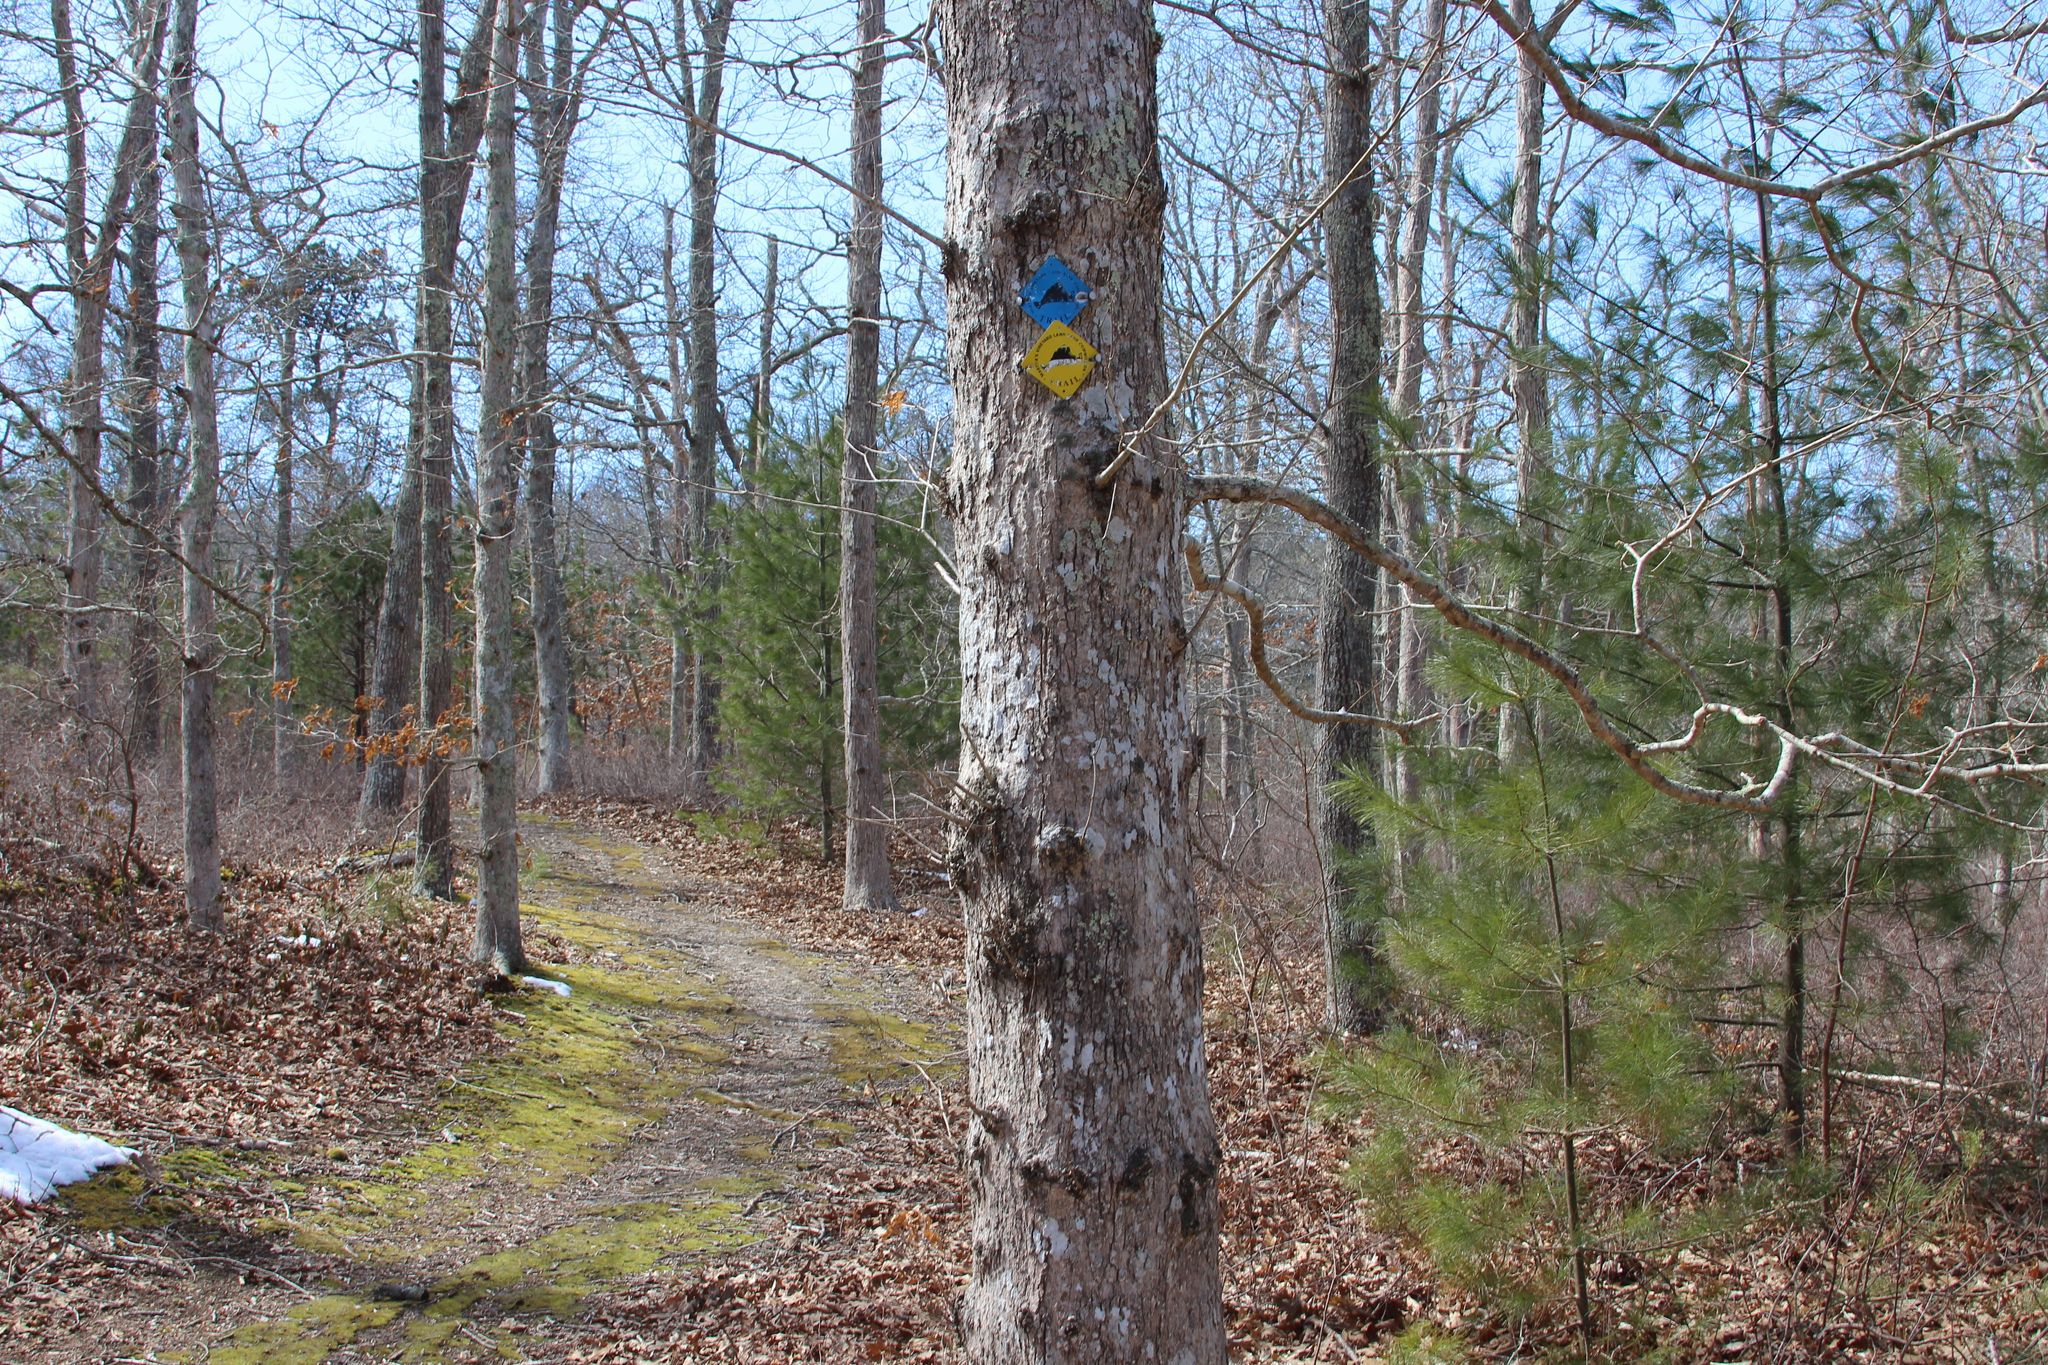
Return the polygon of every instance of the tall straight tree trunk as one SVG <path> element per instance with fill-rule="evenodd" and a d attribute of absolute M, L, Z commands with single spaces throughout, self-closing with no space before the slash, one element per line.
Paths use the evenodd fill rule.
<path fill-rule="evenodd" d="M 1767 196 L 1756 196 L 1759 240 L 1762 352 L 1758 385 L 1763 429 L 1764 480 L 1776 562 L 1770 577 L 1770 637 L 1775 678 L 1774 720 L 1789 733 L 1798 720 L 1793 688 L 1797 669 L 1790 583 L 1792 536 L 1784 463 L 1785 443 L 1780 369 L 1777 279 L 1771 202 Z M 1784 939 L 1778 1059 L 1781 1123 L 1788 1148 L 1796 1152 L 1805 1146 L 1807 1105 L 1804 1060 L 1807 994 L 1805 962 L 1805 899 L 1801 818 L 1795 801 L 1784 800 L 1776 824 L 1780 885 L 1779 926 Z"/>
<path fill-rule="evenodd" d="M 758 358 L 751 425 L 748 478 L 750 486 L 757 489 L 773 423 L 774 331 L 779 289 L 779 240 L 771 235 L 767 243 L 762 309 L 758 335 Z"/>
<path fill-rule="evenodd" d="M 1425 262 L 1436 190 L 1441 121 L 1447 0 L 1428 0 L 1425 15 L 1424 49 L 1415 100 L 1414 148 L 1404 212 L 1398 274 L 1395 409 L 1410 453 L 1420 445 L 1423 432 L 1422 381 L 1428 365 L 1426 320 L 1423 304 Z M 1401 611 L 1394 625 L 1395 713 L 1403 718 L 1424 714 L 1431 700 L 1425 670 L 1429 645 L 1424 612 L 1403 590 Z M 1427 528 L 1421 464 L 1411 453 L 1397 464 L 1394 495 L 1391 501 L 1399 547 L 1419 563 Z M 1392 776 L 1395 796 L 1410 803 L 1419 795 L 1416 774 L 1403 745 L 1395 751 Z M 1404 860 L 1414 852 L 1413 846 L 1403 849 Z"/>
<path fill-rule="evenodd" d="M 693 590 L 699 603 L 691 634 L 691 688 L 687 766 L 690 785 L 701 796 L 707 793 L 716 749 L 717 680 L 711 665 L 711 623 L 705 605 L 715 577 L 711 514 L 714 503 L 719 416 L 715 239 L 719 193 L 719 140 L 715 127 L 720 116 L 727 41 L 735 0 L 714 0 L 703 13 L 701 75 L 686 141 L 691 210 L 688 258 L 689 310 L 690 469 L 686 553 Z"/>
<path fill-rule="evenodd" d="M 197 0 L 175 0 L 168 76 L 169 159 L 174 191 L 172 210 L 184 305 L 184 380 L 187 393 L 189 461 L 179 516 L 183 574 L 183 671 L 182 696 L 184 894 L 189 927 L 210 933 L 221 928 L 214 715 L 214 691 L 221 654 L 210 575 L 220 463 L 214 360 L 217 338 L 210 269 L 212 224 L 199 166 L 199 123 L 195 96 Z"/>
<path fill-rule="evenodd" d="M 1517 436 L 1516 479 L 1516 522 L 1526 538 L 1549 542 L 1537 506 L 1551 454 L 1551 420 L 1545 360 L 1541 353 L 1547 284 L 1542 213 L 1542 143 L 1545 119 L 1544 77 L 1534 57 L 1518 46 L 1511 234 L 1510 389 Z M 1527 608 L 1541 589 L 1541 563 L 1533 572 L 1517 573 L 1508 593 L 1511 608 Z M 1502 762 L 1512 761 L 1524 749 L 1524 738 L 1506 710 L 1502 712 L 1497 746 Z M 1520 27 L 1534 28 L 1533 0 L 1511 0 L 1511 16 Z M 1539 713 L 1532 710 L 1531 723 L 1540 724 Z"/>
<path fill-rule="evenodd" d="M 528 544 L 531 566 L 538 722 L 538 790 L 544 794 L 566 792 L 573 786 L 568 757 L 574 687 L 566 628 L 567 606 L 561 571 L 556 520 L 557 434 L 549 396 L 552 386 L 549 352 L 556 273 L 555 259 L 568 149 L 577 116 L 577 99 L 572 92 L 575 7 L 566 0 L 552 0 L 552 51 L 544 59 L 542 10 L 536 5 L 526 35 L 528 97 L 537 161 L 536 190 L 526 258 L 526 308 L 520 339 L 523 350 L 521 421 L 526 431 Z"/>
<path fill-rule="evenodd" d="M 670 543 L 675 607 L 670 623 L 671 648 L 668 753 L 671 761 L 686 765 L 690 749 L 692 677 L 690 611 L 685 608 L 698 589 L 694 583 L 691 544 L 691 482 L 689 476 L 689 441 L 682 421 L 687 385 L 683 356 L 684 310 L 676 269 L 675 207 L 665 205 L 663 255 L 666 355 L 670 397 L 668 434 L 671 453 L 669 510 L 672 524 Z M 622 357 L 631 356 L 630 343 L 619 341 Z"/>
<path fill-rule="evenodd" d="M 160 346 L 161 165 L 154 161 L 138 181 L 128 260 L 126 376 L 122 405 L 127 423 L 127 498 L 131 527 L 127 548 L 134 591 L 128 645 L 131 684 L 129 743 L 139 763 L 152 766 L 162 745 L 162 630 L 158 615 L 158 594 L 167 559 L 157 539 L 164 525 L 164 472 L 160 407 L 163 389 Z"/>
<path fill-rule="evenodd" d="M 1185 700 L 1182 472 L 1173 449 L 1144 427 L 1167 390 L 1160 310 L 1164 187 L 1157 155 L 1156 28 L 1145 0 L 1062 8 L 942 0 L 939 19 L 948 39 L 948 346 L 957 433 L 948 487 L 961 570 L 962 754 L 954 876 L 966 909 L 973 1268 L 963 1311 L 968 1358 L 979 1365 L 1128 1359 L 1218 1365 L 1225 1359 L 1216 1224 L 1218 1155 L 1201 1033 L 1202 947 L 1188 828 L 1188 785 L 1197 762 Z M 1074 329 L 1102 351 L 1099 371 L 1062 402 L 1017 364 L 1043 332 L 1017 306 L 1019 289 L 1054 252 L 1095 288 Z M 1129 441 L 1129 464 L 1097 485 Z"/>
<path fill-rule="evenodd" d="M 369 686 L 372 704 L 366 741 L 368 749 L 355 819 L 359 834 L 381 833 L 394 825 L 403 806 L 409 765 L 393 745 L 409 702 L 410 682 L 417 668 L 419 625 L 421 468 L 424 360 L 411 365 L 413 394 L 406 452 L 397 495 L 390 512 L 390 546 L 378 615 Z M 416 328 L 416 349 L 424 350 L 424 331 Z"/>
<path fill-rule="evenodd" d="M 473 959 L 509 976 L 524 969 L 518 904 L 517 805 L 518 749 L 513 703 L 516 676 L 511 575 L 515 533 L 516 451 L 519 423 L 515 401 L 520 365 L 520 316 L 516 282 L 517 151 L 514 119 L 521 0 L 499 0 L 487 129 L 484 313 L 477 458 L 477 512 L 475 535 L 475 709 L 481 843 Z"/>
<path fill-rule="evenodd" d="M 271 741 L 274 780 L 282 791 L 292 773 L 297 728 L 292 697 L 291 609 L 290 576 L 292 567 L 296 397 L 298 329 L 287 322 L 280 343 L 280 375 L 278 393 L 277 448 L 274 464 L 275 513 L 269 615 L 272 649 L 272 712 Z"/>
<path fill-rule="evenodd" d="M 63 208 L 66 265 L 73 310 L 70 362 L 64 398 L 68 452 L 64 616 L 64 696 L 74 720 L 85 727 L 105 717 L 105 688 L 99 652 L 99 611 L 103 570 L 101 462 L 104 426 L 105 336 L 113 272 L 137 181 L 155 158 L 156 84 L 165 35 L 164 0 L 137 5 L 127 56 L 135 78 L 97 229 L 88 217 L 88 126 L 69 0 L 51 0 L 52 31 L 63 115 L 66 173 Z"/>
<path fill-rule="evenodd" d="M 890 874 L 886 778 L 880 734 L 876 613 L 876 543 L 879 335 L 881 284 L 883 166 L 881 116 L 887 0 L 859 0 L 859 49 L 853 96 L 851 179 L 853 193 L 848 260 L 849 335 L 840 496 L 841 504 L 839 601 L 846 815 L 843 906 L 848 912 L 898 909 Z"/>
<path fill-rule="evenodd" d="M 420 300 L 422 323 L 420 558 L 420 624 L 418 722 L 430 732 L 421 763 L 415 886 L 420 893 L 443 899 L 452 894 L 453 848 L 450 813 L 449 757 L 434 738 L 433 729 L 453 720 L 453 527 L 454 417 L 452 396 L 453 298 L 461 222 L 487 102 L 484 92 L 496 20 L 495 5 L 488 0 L 480 8 L 458 78 L 458 99 L 452 109 L 445 97 L 445 0 L 423 0 L 420 11 L 421 84 L 420 97 L 422 260 Z"/>
<path fill-rule="evenodd" d="M 1364 0 L 1328 0 L 1326 11 L 1325 178 L 1332 187 L 1322 214 L 1327 253 L 1332 335 L 1331 387 L 1324 448 L 1324 497 L 1361 527 L 1379 526 L 1381 487 L 1376 423 L 1379 409 L 1381 324 L 1374 226 L 1374 191 L 1371 164 L 1370 16 Z M 1371 830 L 1334 798 L 1331 786 L 1353 770 L 1377 777 L 1377 747 L 1372 730 L 1356 725 L 1326 725 L 1318 729 L 1316 815 L 1323 864 L 1327 1027 L 1341 1033 L 1369 1033 L 1379 1028 L 1386 1007 L 1384 979 L 1375 960 L 1377 929 L 1369 899 L 1376 886 L 1360 875 L 1358 861 L 1371 847 Z M 1378 655 L 1373 632 L 1378 598 L 1378 572 L 1334 541 L 1328 548 L 1320 599 L 1317 678 L 1320 707 L 1366 712 L 1377 709 Z"/>

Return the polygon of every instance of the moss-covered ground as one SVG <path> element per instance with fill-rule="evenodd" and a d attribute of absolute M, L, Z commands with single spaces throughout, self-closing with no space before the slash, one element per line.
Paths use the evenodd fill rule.
<path fill-rule="evenodd" d="M 925 1026 L 890 1014 L 857 976 L 721 917 L 715 908 L 680 905 L 640 847 L 540 820 L 526 825 L 525 907 L 533 923 L 571 945 L 574 962 L 539 964 L 535 973 L 568 983 L 571 996 L 531 989 L 501 999 L 501 1049 L 450 1079 L 409 1150 L 373 1165 L 353 1164 L 342 1147 L 311 1163 L 303 1156 L 185 1149 L 75 1189 L 67 1199 L 82 1228 L 135 1231 L 178 1221 L 210 1183 L 263 1187 L 281 1210 L 262 1231 L 319 1258 L 333 1272 L 276 1315 L 249 1321 L 179 1357 L 212 1365 L 313 1365 L 332 1360 L 434 1361 L 494 1352 L 515 1360 L 540 1321 L 574 1319 L 585 1297 L 684 1258 L 713 1254 L 751 1241 L 750 1214 L 763 1196 L 802 1177 L 795 1144 L 781 1139 L 801 1124 L 810 1147 L 844 1139 L 849 1129 L 832 1115 L 832 1096 L 934 1064 L 943 1050 Z"/>

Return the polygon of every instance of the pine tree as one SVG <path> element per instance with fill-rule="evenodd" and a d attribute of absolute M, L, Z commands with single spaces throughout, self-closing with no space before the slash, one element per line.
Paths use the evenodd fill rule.
<path fill-rule="evenodd" d="M 718 589 L 716 647 L 727 684 L 719 715 L 732 749 L 725 787 L 743 805 L 766 812 L 804 815 L 817 827 L 822 860 L 830 861 L 842 795 L 842 700 L 838 612 L 840 559 L 838 489 L 841 430 L 835 423 L 822 437 L 769 452 L 760 469 L 755 496 L 730 510 L 730 567 Z M 878 674 L 885 755 L 892 770 L 931 762 L 953 732 L 957 692 L 950 613 L 929 568 L 932 556 L 919 522 L 918 502 L 895 485 L 883 484 L 876 516 L 876 600 L 878 604 Z"/>

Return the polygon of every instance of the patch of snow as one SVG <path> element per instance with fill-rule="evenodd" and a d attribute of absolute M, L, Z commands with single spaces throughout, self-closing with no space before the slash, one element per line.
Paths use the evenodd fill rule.
<path fill-rule="evenodd" d="M 567 983 L 530 975 L 524 975 L 519 978 L 523 984 L 533 987 L 551 990 L 563 997 L 569 997 L 573 992 Z"/>
<path fill-rule="evenodd" d="M 276 938 L 276 942 L 293 946 L 318 948 L 324 945 L 322 939 L 305 933 L 294 935 L 281 935 Z"/>
<path fill-rule="evenodd" d="M 127 1163 L 137 1153 L 93 1137 L 80 1134 L 5 1106 L 0 1106 L 0 1197 L 25 1205 L 43 1200 L 58 1186 L 85 1180 L 99 1170 Z"/>

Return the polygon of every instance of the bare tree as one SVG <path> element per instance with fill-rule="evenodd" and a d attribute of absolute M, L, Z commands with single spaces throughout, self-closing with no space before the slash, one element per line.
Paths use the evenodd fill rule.
<path fill-rule="evenodd" d="M 358 810 L 358 825 L 366 831 L 391 822 L 404 802 L 406 756 L 390 750 L 390 737 L 401 731 L 410 676 L 419 674 L 414 720 L 422 727 L 434 725 L 451 695 L 445 646 L 452 624 L 447 599 L 452 563 L 445 547 L 452 496 L 453 413 L 452 408 L 453 290 L 461 221 L 483 123 L 494 0 L 483 0 L 457 73 L 455 101 L 447 99 L 445 0 L 424 0 L 419 10 L 419 204 L 422 257 L 415 311 L 415 362 L 406 464 L 392 508 L 392 541 L 381 605 L 373 681 L 376 698 L 371 747 Z M 422 771 L 419 874 L 422 887 L 446 893 L 447 803 L 444 767 L 430 745 Z"/>
<path fill-rule="evenodd" d="M 843 907 L 851 912 L 897 909 L 890 876 L 886 774 L 883 767 L 877 675 L 875 525 L 878 485 L 878 378 L 880 341 L 883 167 L 881 118 L 887 0 L 859 0 L 859 44 L 853 94 L 851 231 L 848 244 L 848 346 L 842 456 L 839 596 L 846 812 Z"/>
<path fill-rule="evenodd" d="M 483 93 L 496 17 L 494 0 L 483 0 L 458 79 L 459 98 L 451 107 L 445 100 L 443 0 L 424 0 L 420 13 L 421 266 L 421 387 L 420 614 L 418 721 L 422 726 L 439 728 L 453 719 L 453 547 L 454 414 L 452 397 L 453 297 L 461 222 L 488 101 Z M 424 894 L 444 898 L 452 894 L 453 848 L 450 818 L 449 755 L 444 742 L 431 738 L 421 757 L 416 886 Z"/>
<path fill-rule="evenodd" d="M 539 745 L 538 789 L 543 793 L 563 792 L 572 785 L 568 753 L 573 687 L 556 519 L 557 432 L 551 393 L 554 388 L 548 353 L 553 321 L 558 238 L 570 142 L 580 116 L 582 80 L 588 63 L 576 60 L 575 27 L 583 6 L 573 0 L 556 0 L 544 11 L 537 4 L 525 35 L 527 99 L 536 164 L 535 193 L 525 262 L 526 284 L 520 416 L 525 438 L 528 545 L 531 563 Z M 542 20 L 545 11 L 552 19 L 552 41 Z"/>
<path fill-rule="evenodd" d="M 101 579 L 103 570 L 101 452 L 104 427 L 105 336 L 113 272 L 136 183 L 155 158 L 152 144 L 156 122 L 158 73 L 165 36 L 166 5 L 161 0 L 135 5 L 126 55 L 132 81 L 122 133 L 96 224 L 89 216 L 89 130 L 84 102 L 85 85 L 69 0 L 52 0 L 51 17 L 63 117 L 65 169 L 63 220 L 65 258 L 74 314 L 65 398 L 68 449 L 64 680 L 71 713 L 87 722 L 103 717 L 105 702 L 98 648 Z"/>
<path fill-rule="evenodd" d="M 199 0 L 174 0 L 168 76 L 169 163 L 174 191 L 172 211 L 184 304 L 184 374 L 188 415 L 188 472 L 179 517 L 183 578 L 183 675 L 181 703 L 183 766 L 184 890 L 189 925 L 196 930 L 212 932 L 221 928 L 214 713 L 214 696 L 221 653 L 210 574 L 219 489 L 220 457 L 215 371 L 218 327 L 213 308 L 215 284 L 211 271 L 213 219 L 209 211 L 199 158 L 196 35 Z"/>

